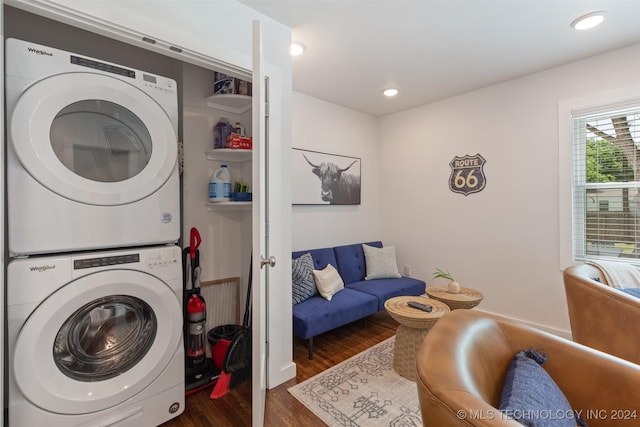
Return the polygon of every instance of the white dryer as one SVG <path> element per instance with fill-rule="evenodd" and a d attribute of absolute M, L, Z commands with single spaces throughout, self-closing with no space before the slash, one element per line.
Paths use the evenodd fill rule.
<path fill-rule="evenodd" d="M 179 237 L 179 174 L 177 166 L 177 135 L 178 113 L 176 82 L 171 79 L 99 60 L 15 39 L 7 39 L 6 44 L 7 163 L 9 250 L 11 256 L 158 244 L 177 241 Z"/>
<path fill-rule="evenodd" d="M 184 359 L 182 319 L 182 273 L 180 249 L 175 246 L 28 258 L 13 260 L 8 267 L 7 294 L 9 389 L 9 426 L 40 426 L 55 427 L 116 425 L 120 427 L 156 426 L 182 413 L 184 408 Z"/>

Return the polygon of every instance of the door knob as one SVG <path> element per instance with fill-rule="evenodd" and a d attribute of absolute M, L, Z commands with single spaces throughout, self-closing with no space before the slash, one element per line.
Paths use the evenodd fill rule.
<path fill-rule="evenodd" d="M 270 267 L 274 267 L 276 264 L 276 258 L 273 256 L 271 256 L 267 259 L 261 256 L 261 268 L 265 266 L 265 265 L 269 265 Z"/>

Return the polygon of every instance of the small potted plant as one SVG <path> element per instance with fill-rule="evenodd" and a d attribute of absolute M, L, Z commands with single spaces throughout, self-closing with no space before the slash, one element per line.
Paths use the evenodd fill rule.
<path fill-rule="evenodd" d="M 447 291 L 451 293 L 455 294 L 459 293 L 460 289 L 460 285 L 456 282 L 453 276 L 449 273 L 437 268 L 437 270 L 434 274 L 434 279 L 437 278 L 443 278 L 449 280 L 449 282 L 447 286 Z"/>

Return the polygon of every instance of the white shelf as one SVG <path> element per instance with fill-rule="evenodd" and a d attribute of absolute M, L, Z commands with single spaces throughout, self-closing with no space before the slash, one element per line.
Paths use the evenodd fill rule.
<path fill-rule="evenodd" d="M 250 110 L 252 106 L 252 96 L 230 94 L 208 96 L 205 100 L 208 107 L 236 114 L 241 114 Z M 205 152 L 207 160 L 236 163 L 252 162 L 252 150 L 248 149 L 233 149 L 223 148 L 221 149 L 210 149 Z M 251 211 L 252 207 L 252 202 L 230 202 L 206 203 L 206 211 Z"/>
<path fill-rule="evenodd" d="M 252 160 L 252 150 L 242 149 L 211 149 L 206 151 L 206 156 L 208 160 L 214 160 L 230 162 L 242 163 L 247 162 Z"/>
<path fill-rule="evenodd" d="M 230 201 L 228 202 L 207 203 L 206 207 L 208 211 L 220 211 L 225 210 L 232 211 L 236 210 L 245 211 L 250 211 L 252 207 L 252 202 L 232 202 Z"/>
<path fill-rule="evenodd" d="M 236 114 L 242 114 L 250 110 L 252 106 L 252 97 L 250 96 L 233 94 L 220 94 L 210 96 L 205 99 L 208 107 L 217 109 Z"/>

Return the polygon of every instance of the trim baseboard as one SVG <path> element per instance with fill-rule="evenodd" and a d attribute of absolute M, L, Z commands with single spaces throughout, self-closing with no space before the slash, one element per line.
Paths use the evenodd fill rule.
<path fill-rule="evenodd" d="M 563 330 L 521 319 L 503 315 L 504 314 L 495 313 L 475 308 L 475 310 L 483 312 L 488 314 L 493 315 L 504 317 L 511 320 L 523 323 L 533 328 L 538 329 L 569 340 L 572 340 L 572 335 L 570 330 Z"/>
<path fill-rule="evenodd" d="M 280 371 L 275 375 L 269 375 L 267 382 L 267 389 L 272 389 L 285 382 L 295 377 L 296 375 L 296 364 L 292 362 L 282 367 Z"/>

